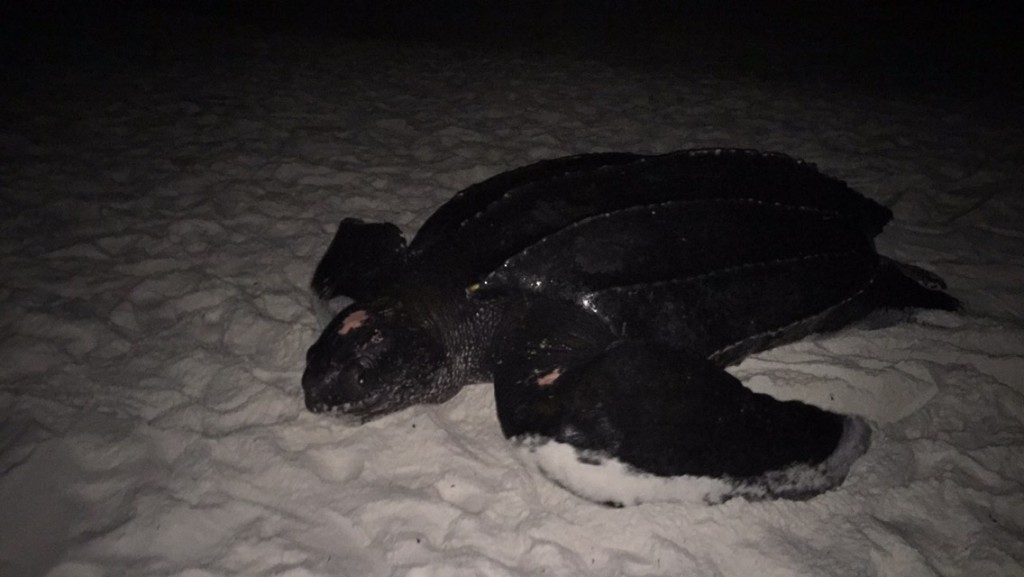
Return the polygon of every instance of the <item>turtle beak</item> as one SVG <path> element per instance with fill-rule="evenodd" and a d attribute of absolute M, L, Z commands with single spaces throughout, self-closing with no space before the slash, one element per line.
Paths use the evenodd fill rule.
<path fill-rule="evenodd" d="M 346 413 L 357 412 L 375 404 L 377 395 L 370 394 L 362 384 L 362 368 L 355 358 L 350 355 L 344 355 L 340 358 L 334 354 L 337 347 L 332 338 L 326 341 L 322 338 L 307 351 L 307 365 L 302 377 L 302 385 L 307 409 L 314 413 L 321 413 L 339 411 Z M 333 336 L 334 331 L 327 332 Z"/>
<path fill-rule="evenodd" d="M 319 370 L 315 364 L 309 364 L 303 375 L 302 379 L 306 408 L 313 413 L 322 413 L 332 411 L 340 407 L 343 411 L 349 406 L 354 407 L 365 403 L 368 397 L 367 393 L 359 383 L 359 369 L 357 365 L 350 367 L 330 367 L 325 371 Z"/>

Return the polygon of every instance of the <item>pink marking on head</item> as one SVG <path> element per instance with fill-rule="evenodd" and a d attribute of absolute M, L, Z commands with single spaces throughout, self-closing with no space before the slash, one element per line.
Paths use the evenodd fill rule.
<path fill-rule="evenodd" d="M 537 379 L 537 386 L 548 386 L 555 383 L 562 373 L 561 372 L 561 367 L 557 367 L 546 375 Z"/>
<path fill-rule="evenodd" d="M 367 312 L 363 310 L 356 310 L 349 314 L 342 322 L 342 324 L 338 331 L 338 335 L 345 335 L 351 331 L 360 327 L 369 316 Z"/>

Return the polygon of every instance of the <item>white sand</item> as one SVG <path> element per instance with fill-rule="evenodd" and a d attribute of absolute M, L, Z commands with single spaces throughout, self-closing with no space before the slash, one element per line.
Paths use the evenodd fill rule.
<path fill-rule="evenodd" d="M 256 40 L 244 36 L 151 66 L 69 70 L 61 79 L 30 83 L 9 103 L 0 134 L 0 536 L 0 575 L 9 576 L 510 576 L 799 575 L 830 576 L 1024 576 L 1024 183 L 1021 127 L 994 111 L 843 92 L 836 88 L 573 60 L 316 39 Z M 910 324 L 807 341 L 750 359 L 735 370 L 755 388 L 867 416 L 873 422 L 874 444 L 839 489 L 805 502 L 648 505 L 612 510 L 577 499 L 530 469 L 499 431 L 489 386 L 471 386 L 446 405 L 417 407 L 357 428 L 304 411 L 298 377 L 317 328 L 305 286 L 339 219 L 346 216 L 397 222 L 408 235 L 452 193 L 487 176 L 541 158 L 597 150 L 656 152 L 702 145 L 777 149 L 809 160 L 895 210 L 896 220 L 878 242 L 882 252 L 941 274 L 968 307 L 964 314 L 924 313 Z"/>

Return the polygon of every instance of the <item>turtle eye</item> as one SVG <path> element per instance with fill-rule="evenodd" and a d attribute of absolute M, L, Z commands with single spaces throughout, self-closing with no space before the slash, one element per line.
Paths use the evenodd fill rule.
<path fill-rule="evenodd" d="M 376 368 L 379 360 L 386 353 L 387 347 L 386 341 L 382 332 L 375 328 L 367 340 L 363 344 L 359 346 L 356 355 L 356 363 L 364 370 Z"/>

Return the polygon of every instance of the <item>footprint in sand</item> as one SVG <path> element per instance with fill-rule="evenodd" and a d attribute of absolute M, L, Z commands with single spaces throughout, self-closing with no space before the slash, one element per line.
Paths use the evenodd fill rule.
<path fill-rule="evenodd" d="M 304 458 L 309 464 L 309 469 L 318 477 L 327 483 L 335 483 L 351 481 L 359 477 L 363 470 L 365 460 L 362 455 L 354 451 L 340 451 L 334 446 L 308 448 L 304 453 Z"/>
<path fill-rule="evenodd" d="M 494 499 L 492 493 L 477 483 L 464 477 L 453 474 L 447 474 L 434 484 L 439 496 L 447 502 L 466 512 L 476 514 L 486 510 Z"/>

